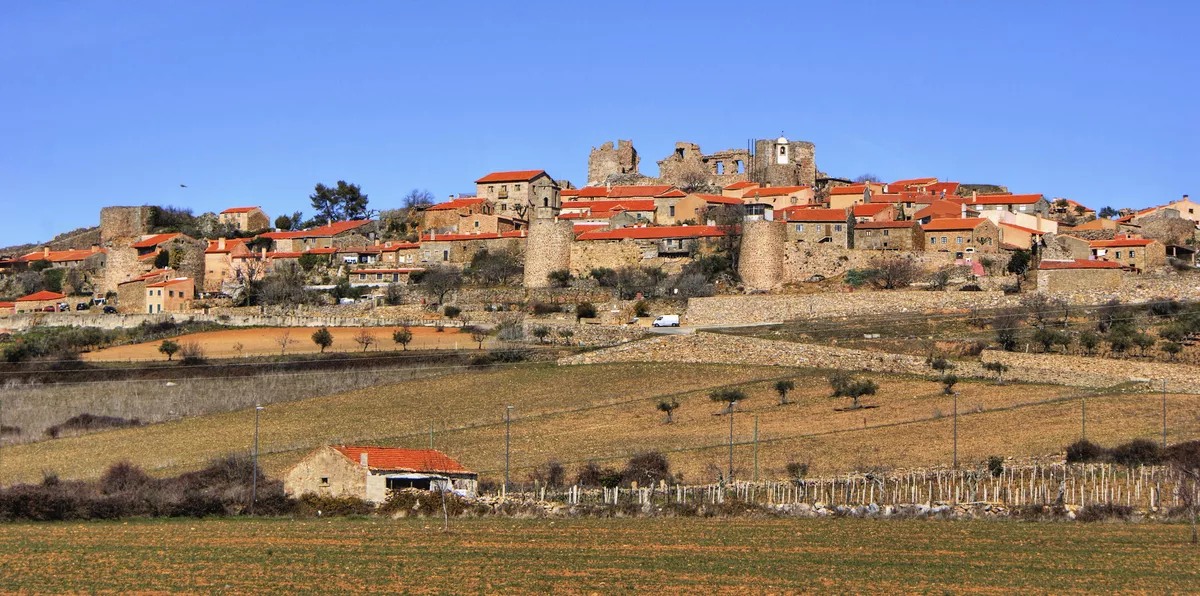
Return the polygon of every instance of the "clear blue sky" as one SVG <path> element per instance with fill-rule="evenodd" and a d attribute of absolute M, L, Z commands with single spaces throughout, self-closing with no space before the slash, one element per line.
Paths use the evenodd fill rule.
<path fill-rule="evenodd" d="M 175 204 L 200 212 L 238 205 L 262 205 L 271 215 L 309 208 L 307 197 L 315 183 L 344 179 L 361 185 L 375 208 L 392 208 L 411 187 L 429 188 L 438 198 L 473 189 L 472 179 L 493 170 L 545 168 L 555 177 L 584 183 L 588 151 L 609 139 L 632 138 L 650 175 L 679 139 L 699 143 L 705 152 L 744 146 L 747 138 L 786 135 L 816 143 L 819 169 L 849 178 L 869 171 L 886 180 L 921 176 L 1008 185 L 1013 191 L 1071 197 L 1092 206 L 1146 206 L 1200 193 L 1200 52 L 1197 3 L 1071 2 L 719 2 L 220 2 L 61 2 L 45 0 L 0 6 L 0 245 L 46 239 L 58 232 L 95 223 L 103 205 Z"/>

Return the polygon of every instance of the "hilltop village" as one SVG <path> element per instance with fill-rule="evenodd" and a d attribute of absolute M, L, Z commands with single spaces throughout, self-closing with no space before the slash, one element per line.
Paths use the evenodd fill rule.
<path fill-rule="evenodd" d="M 61 312 L 144 314 L 201 312 L 212 307 L 294 305 L 325 307 L 349 304 L 418 304 L 425 309 L 446 307 L 464 283 L 485 287 L 613 289 L 613 301 L 755 293 L 836 293 L 864 289 L 1004 290 L 1008 293 L 1114 291 L 1136 280 L 1194 269 L 1198 208 L 1187 196 L 1144 211 L 1096 209 L 1079 201 L 999 186 L 918 177 L 884 183 L 867 175 L 854 180 L 829 176 L 818 169 L 814 144 L 781 137 L 750 141 L 745 148 L 705 154 L 697 144 L 680 142 L 658 165 L 658 178 L 640 174 L 638 150 L 626 139 L 591 149 L 587 182 L 578 186 L 540 169 L 489 172 L 474 180 L 475 192 L 436 202 L 416 191 L 398 209 L 366 211 L 366 198 L 344 218 L 302 220 L 299 212 L 273 219 L 258 206 L 232 206 L 217 214 L 192 215 L 190 210 L 155 206 L 114 206 L 101 209 L 99 226 L 66 234 L 51 242 L 0 256 L 0 315 Z M 452 269 L 450 286 L 421 293 L 403 290 L 422 281 L 431 286 Z"/>

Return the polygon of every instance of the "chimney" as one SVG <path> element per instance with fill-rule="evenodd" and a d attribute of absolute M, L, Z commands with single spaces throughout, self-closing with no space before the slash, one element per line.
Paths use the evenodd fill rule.
<path fill-rule="evenodd" d="M 431 241 L 435 240 L 435 232 L 432 228 L 429 233 L 429 240 L 431 240 Z"/>
<path fill-rule="evenodd" d="M 43 249 L 43 256 L 48 258 L 50 255 L 50 248 L 46 245 Z"/>
<path fill-rule="evenodd" d="M 368 453 L 364 451 L 360 455 L 360 463 L 362 467 L 368 467 Z"/>
<path fill-rule="evenodd" d="M 977 190 L 972 190 L 971 199 L 971 203 L 973 204 L 977 202 Z"/>
<path fill-rule="evenodd" d="M 100 248 L 98 244 L 92 244 L 91 247 L 91 252 L 95 253 L 99 252 Z"/>
<path fill-rule="evenodd" d="M 267 256 L 267 249 L 268 248 L 265 247 L 261 248 L 261 258 L 265 260 Z"/>
<path fill-rule="evenodd" d="M 1182 197 L 1182 200 L 1185 201 L 1189 200 L 1189 196 L 1188 194 L 1184 194 Z"/>
<path fill-rule="evenodd" d="M 218 239 L 217 246 L 218 250 L 225 250 L 226 246 L 226 240 L 223 236 Z"/>

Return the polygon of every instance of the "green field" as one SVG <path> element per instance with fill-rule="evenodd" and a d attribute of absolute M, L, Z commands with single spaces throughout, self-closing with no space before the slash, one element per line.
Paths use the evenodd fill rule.
<path fill-rule="evenodd" d="M 0 525 L 0 591 L 25 593 L 104 592 L 207 592 L 574 593 L 656 591 L 663 593 L 895 592 L 942 593 L 1031 593 L 1193 592 L 1200 589 L 1200 547 L 1189 544 L 1188 525 L 840 520 L 749 519 L 642 519 L 522 520 L 488 518 L 453 521 L 449 534 L 442 531 L 440 520 L 191 520 Z"/>

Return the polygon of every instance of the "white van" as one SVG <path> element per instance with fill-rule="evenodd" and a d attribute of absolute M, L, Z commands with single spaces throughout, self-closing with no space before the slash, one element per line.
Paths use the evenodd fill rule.
<path fill-rule="evenodd" d="M 655 327 L 680 327 L 680 320 L 679 315 L 660 315 L 653 321 L 652 326 Z"/>

